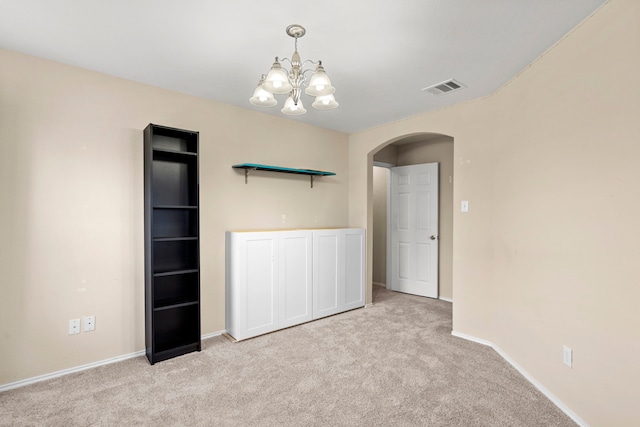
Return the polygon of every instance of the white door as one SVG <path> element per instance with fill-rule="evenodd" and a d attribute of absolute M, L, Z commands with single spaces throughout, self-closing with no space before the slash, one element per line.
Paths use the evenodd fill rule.
<path fill-rule="evenodd" d="M 430 163 L 395 167 L 391 168 L 391 187 L 390 191 L 391 217 L 391 290 L 434 298 L 438 296 L 438 163 Z"/>

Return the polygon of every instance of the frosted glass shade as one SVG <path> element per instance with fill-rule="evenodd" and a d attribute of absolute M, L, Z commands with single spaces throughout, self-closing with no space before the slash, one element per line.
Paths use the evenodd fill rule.
<path fill-rule="evenodd" d="M 289 81 L 287 74 L 281 67 L 279 62 L 275 62 L 267 75 L 264 83 L 263 88 L 270 92 L 274 94 L 285 94 L 290 92 L 293 88 Z"/>
<path fill-rule="evenodd" d="M 334 94 L 327 94 L 329 95 L 324 95 L 316 97 L 316 99 L 311 106 L 317 109 L 324 110 L 338 108 L 339 104 L 335 99 Z"/>
<path fill-rule="evenodd" d="M 277 105 L 277 101 L 274 97 L 273 94 L 264 89 L 260 83 L 255 90 L 253 96 L 248 101 L 253 105 L 263 107 L 272 107 Z"/>
<path fill-rule="evenodd" d="M 288 97 L 285 102 L 284 106 L 281 110 L 282 113 L 288 115 L 301 115 L 307 112 L 303 105 L 301 100 L 298 101 L 297 106 L 294 102 L 293 97 Z"/>
<path fill-rule="evenodd" d="M 311 96 L 320 96 L 332 94 L 335 92 L 335 87 L 332 86 L 329 78 L 321 65 L 316 68 L 316 69 L 309 82 L 309 84 L 305 91 L 305 93 Z"/>

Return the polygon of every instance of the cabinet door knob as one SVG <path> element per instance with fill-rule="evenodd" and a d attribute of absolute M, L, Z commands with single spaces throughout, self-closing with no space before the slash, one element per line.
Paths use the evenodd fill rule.
<path fill-rule="evenodd" d="M 432 235 L 430 237 L 431 240 L 435 240 L 438 238 L 436 236 Z"/>

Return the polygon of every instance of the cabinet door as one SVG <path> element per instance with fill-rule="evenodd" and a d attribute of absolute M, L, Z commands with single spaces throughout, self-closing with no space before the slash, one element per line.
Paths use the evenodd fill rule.
<path fill-rule="evenodd" d="M 342 231 L 344 242 L 343 246 L 344 250 L 343 260 L 344 258 L 344 300 L 343 311 L 352 309 L 364 306 L 365 294 L 365 260 L 364 256 L 365 248 L 365 240 L 364 229 L 346 229 Z"/>
<path fill-rule="evenodd" d="M 284 328 L 312 320 L 312 232 L 307 230 L 289 231 L 279 233 L 279 298 L 279 328 Z"/>
<path fill-rule="evenodd" d="M 343 283 L 342 275 L 343 263 L 341 262 L 340 235 L 340 230 L 333 229 L 331 230 L 313 230 L 313 319 L 316 319 L 338 313 L 341 309 L 344 302 Z"/>
<path fill-rule="evenodd" d="M 278 294 L 279 290 L 277 261 L 278 255 L 278 238 L 277 233 L 229 233 L 230 257 L 231 269 L 227 288 L 229 304 L 227 308 L 230 312 L 227 323 L 227 330 L 233 337 L 239 340 L 270 332 L 278 329 Z"/>

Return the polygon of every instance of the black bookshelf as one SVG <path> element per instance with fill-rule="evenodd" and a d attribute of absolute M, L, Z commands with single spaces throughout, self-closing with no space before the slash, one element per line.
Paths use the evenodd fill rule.
<path fill-rule="evenodd" d="M 200 296 L 198 162 L 198 132 L 177 129 L 153 124 L 149 124 L 144 132 L 144 188 L 145 210 L 145 329 L 146 355 L 151 364 L 201 349 Z"/>

